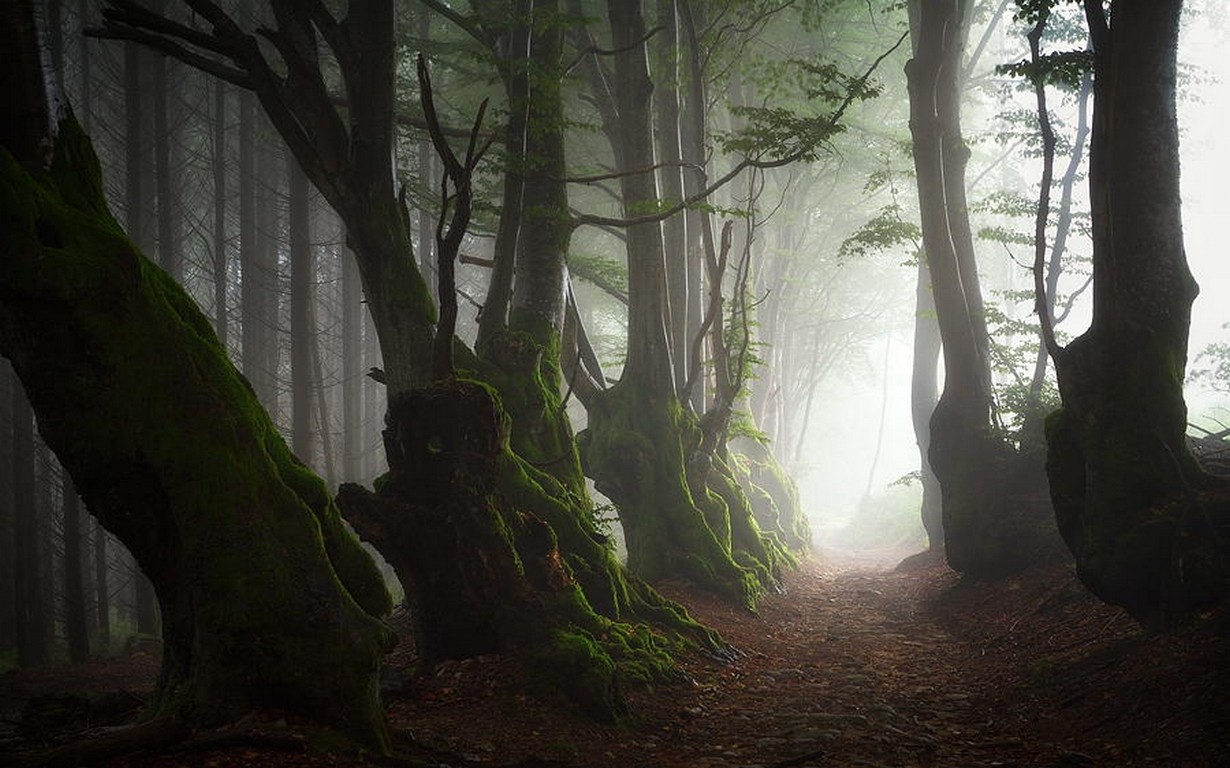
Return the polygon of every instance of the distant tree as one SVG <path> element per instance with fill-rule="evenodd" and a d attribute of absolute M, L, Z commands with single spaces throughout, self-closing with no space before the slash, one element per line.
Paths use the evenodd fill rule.
<path fill-rule="evenodd" d="M 83 545 L 85 516 L 76 489 L 67 473 L 62 472 L 63 582 L 63 608 L 65 632 L 70 662 L 83 663 L 89 654 L 89 635 L 85 591 L 85 554 Z"/>
<path fill-rule="evenodd" d="M 42 595 L 42 582 L 40 576 L 42 554 L 48 545 L 40 535 L 37 508 L 37 488 L 35 464 L 35 439 L 34 416 L 22 386 L 13 386 L 12 391 L 12 416 L 11 451 L 13 488 L 15 625 L 17 633 L 17 659 L 20 667 L 40 666 L 48 661 L 49 636 L 47 607 Z"/>
<path fill-rule="evenodd" d="M 0 462 L 0 654 L 10 654 L 15 658 L 17 642 L 16 602 L 15 511 L 13 503 L 14 471 L 15 467 L 12 458 L 12 388 L 16 385 L 15 376 L 6 360 L 0 363 L 0 445 L 5 447 L 4 457 Z"/>

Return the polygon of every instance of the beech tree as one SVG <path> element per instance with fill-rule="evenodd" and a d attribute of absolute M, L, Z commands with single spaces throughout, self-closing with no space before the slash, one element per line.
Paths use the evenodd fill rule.
<path fill-rule="evenodd" d="M 345 485 L 339 497 L 355 525 L 393 560 L 419 607 L 419 648 L 427 660 L 507 650 L 525 651 L 591 711 L 610 718 L 622 710 L 618 670 L 610 654 L 632 662 L 639 674 L 670 675 L 670 663 L 652 635 L 613 620 L 649 620 L 716 651 L 721 643 L 641 582 L 628 578 L 594 524 L 558 391 L 558 337 L 563 312 L 562 246 L 554 221 L 558 180 L 550 161 L 537 169 L 543 205 L 534 236 L 522 238 L 515 259 L 526 264 L 509 307 L 507 333 L 476 353 L 455 342 L 456 296 L 450 272 L 466 229 L 480 124 L 469 133 L 464 160 L 455 155 L 434 117 L 433 143 L 447 170 L 448 184 L 435 263 L 440 276 L 440 314 L 414 257 L 408 212 L 395 194 L 390 154 L 394 139 L 395 30 L 392 0 L 351 4 L 338 16 L 322 5 L 273 0 L 270 26 L 244 26 L 210 0 L 185 0 L 196 14 L 194 25 L 179 23 L 128 2 L 110 2 L 101 35 L 139 41 L 253 92 L 303 170 L 344 223 L 383 356 L 384 368 L 374 373 L 389 390 L 385 445 L 391 470 L 379 493 Z M 551 54 L 554 19 L 550 3 L 539 3 L 532 16 L 516 16 L 535 44 L 516 53 L 551 71 L 560 69 L 558 52 Z M 502 44 L 502 19 L 479 8 L 473 17 L 436 3 L 436 9 L 491 46 Z M 544 132 L 526 143 L 553 157 L 551 131 L 564 124 L 547 75 L 537 93 L 537 105 L 553 118 L 532 121 Z M 327 47 L 340 72 L 344 93 L 329 91 L 321 46 Z M 424 119 L 432 109 L 425 68 L 421 73 Z M 259 35 L 277 50 L 277 65 L 257 41 Z"/>
<path fill-rule="evenodd" d="M 163 608 L 164 668 L 146 716 L 168 732 L 232 720 L 258 706 L 285 709 L 335 727 L 364 745 L 382 750 L 387 744 L 376 682 L 377 661 L 391 645 L 391 634 L 378 618 L 389 610 L 389 597 L 371 560 L 345 528 L 322 483 L 296 462 L 217 341 L 207 320 L 173 280 L 143 257 L 110 215 L 103 199 L 99 168 L 88 141 L 70 114 L 49 134 L 50 119 L 31 8 L 25 3 L 6 7 L 0 25 L 5 48 L 15 54 L 0 83 L 20 106 L 0 137 L 0 210 L 6 235 L 0 249 L 0 349 L 12 362 L 38 415 L 41 434 L 67 468 L 91 512 L 126 543 L 155 586 Z"/>
<path fill-rule="evenodd" d="M 929 273 L 944 362 L 944 386 L 929 420 L 928 459 L 940 486 L 946 561 L 956 570 L 974 574 L 994 574 L 1023 565 L 1047 539 L 1047 520 L 1042 509 L 1028 503 L 1031 490 L 1042 484 L 1041 460 L 1021 455 L 1002 437 L 993 420 L 994 404 L 988 355 L 989 342 L 965 190 L 965 169 L 969 154 L 961 130 L 960 114 L 964 49 L 970 17 L 971 0 L 941 0 L 909 4 L 916 52 L 906 68 L 910 105 L 910 127 L 919 195 L 923 247 Z"/>
<path fill-rule="evenodd" d="M 1198 289 L 1186 263 L 1180 207 L 1179 138 L 1176 117 L 1176 59 L 1182 0 L 1113 0 L 1108 14 L 1099 0 L 1083 3 L 1093 48 L 1093 116 L 1090 163 L 1093 239 L 1093 319 L 1087 331 L 1061 348 L 1045 313 L 1041 314 L 1047 346 L 1056 366 L 1063 406 L 1047 423 L 1047 470 L 1059 528 L 1075 557 L 1081 579 L 1097 596 L 1123 607 L 1146 626 L 1160 627 L 1180 622 L 1227 596 L 1230 492 L 1225 480 L 1205 474 L 1187 446 L 1183 386 L 1191 308 Z M 1040 306 L 1046 306 L 1041 263 L 1034 266 Z M 1049 13 L 1050 3 L 1036 3 L 1031 10 L 1036 15 Z"/>

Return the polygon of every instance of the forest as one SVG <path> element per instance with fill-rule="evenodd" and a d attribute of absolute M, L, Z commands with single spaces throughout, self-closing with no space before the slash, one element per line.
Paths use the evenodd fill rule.
<path fill-rule="evenodd" d="M 0 764 L 36 766 L 761 766 L 1220 766 L 1230 762 L 1230 288 L 1223 255 L 1230 105 L 1230 9 L 1213 0 L 7 0 L 0 10 L 0 528 Z"/>

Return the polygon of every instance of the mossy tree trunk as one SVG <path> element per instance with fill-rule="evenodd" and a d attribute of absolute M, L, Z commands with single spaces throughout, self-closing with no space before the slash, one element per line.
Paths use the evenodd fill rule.
<path fill-rule="evenodd" d="M 75 482 L 90 511 L 127 546 L 154 585 L 162 608 L 164 645 L 163 669 L 146 715 L 204 727 L 238 717 L 256 708 L 282 709 L 334 727 L 370 748 L 387 747 L 375 673 L 393 638 L 379 618 L 389 609 L 389 597 L 371 560 L 344 527 L 323 483 L 293 458 L 249 386 L 227 358 L 208 321 L 178 285 L 139 253 L 107 212 L 96 158 L 74 121 L 62 122 L 52 169 L 27 172 L 6 152 L 0 159 L 0 207 L 5 235 L 0 247 L 0 350 L 12 360 L 38 415 L 41 432 Z"/>
<path fill-rule="evenodd" d="M 618 508 L 628 548 L 628 567 L 639 576 L 651 580 L 678 573 L 741 604 L 753 607 L 761 591 L 776 581 L 778 563 L 764 556 L 760 533 L 747 530 L 755 524 L 744 495 L 735 511 L 729 506 L 736 498 L 724 482 L 708 483 L 714 456 L 702 455 L 702 431 L 698 419 L 685 409 L 678 396 L 667 329 L 668 308 L 663 235 L 657 220 L 635 222 L 626 227 L 629 299 L 626 361 L 619 383 L 586 397 L 589 425 L 578 439 L 586 472 Z M 606 4 L 615 52 L 610 72 L 592 55 L 584 62 L 615 157 L 625 216 L 631 218 L 657 206 L 650 110 L 653 87 L 648 75 L 644 49 L 645 25 L 639 4 L 610 1 Z M 741 547 L 736 557 L 733 535 L 738 530 Z"/>
<path fill-rule="evenodd" d="M 644 629 L 610 624 L 610 619 L 649 619 L 714 650 L 721 642 L 641 584 L 627 578 L 595 529 L 559 392 L 558 338 L 563 304 L 564 260 L 570 229 L 562 183 L 562 108 L 553 74 L 561 70 L 557 19 L 551 2 L 535 2 L 533 17 L 517 16 L 507 38 L 494 4 L 478 4 L 473 16 L 460 16 L 442 5 L 431 5 L 485 44 L 499 46 L 510 40 L 531 41 L 533 61 L 510 65 L 540 79 L 533 103 L 526 102 L 526 141 L 543 159 L 517 168 L 520 189 L 538 204 L 526 207 L 520 248 L 514 252 L 520 268 L 507 319 L 497 310 L 476 356 L 452 338 L 454 287 L 448 277 L 465 224 L 460 196 L 452 205 L 454 224 L 438 247 L 441 307 L 439 330 L 434 304 L 411 253 L 407 213 L 394 195 L 389 156 L 393 135 L 393 4 L 381 1 L 349 4 L 347 17 L 338 21 L 320 4 L 273 3 L 278 29 L 268 33 L 287 69 L 271 65 L 251 35 L 211 4 L 193 4 L 211 25 L 208 71 L 253 89 L 309 178 L 344 221 L 379 338 L 390 405 L 384 436 L 391 473 L 377 494 L 349 485 L 339 497 L 362 535 L 377 545 L 403 576 L 419 608 L 419 642 L 427 660 L 504 647 L 552 659 L 556 680 L 594 711 L 609 716 L 620 712 L 616 668 L 666 676 L 669 662 Z M 155 33 L 140 38 L 174 55 L 184 41 L 195 46 L 200 34 L 163 20 L 151 28 L 148 18 L 117 4 L 104 34 L 123 38 L 139 27 Z M 329 99 L 316 48 L 318 40 L 329 46 L 347 85 L 348 104 L 342 112 Z M 456 191 L 472 168 L 467 157 L 462 175 L 442 134 L 432 137 Z M 532 568 L 550 566 L 552 579 L 537 584 Z M 522 610 L 503 610 L 503 601 Z"/>
<path fill-rule="evenodd" d="M 1059 527 L 1076 558 L 1082 581 L 1104 600 L 1123 606 L 1146 626 L 1157 627 L 1179 622 L 1227 595 L 1230 513 L 1226 483 L 1203 474 L 1185 443 L 1186 411 L 1182 392 L 1191 306 L 1198 289 L 1185 261 L 1180 210 L 1179 141 L 1175 110 L 1176 56 L 1182 2 L 1115 1 L 1109 23 L 1100 3 L 1085 2 L 1095 52 L 1094 109 L 1090 178 L 1094 248 L 1094 313 L 1091 328 L 1055 356 L 1063 407 L 1048 423 L 1048 471 Z"/>

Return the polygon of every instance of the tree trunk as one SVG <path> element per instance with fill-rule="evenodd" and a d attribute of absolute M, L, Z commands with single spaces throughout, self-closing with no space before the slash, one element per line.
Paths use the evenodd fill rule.
<path fill-rule="evenodd" d="M 15 513 L 13 493 L 15 465 L 11 448 L 13 444 L 11 407 L 13 403 L 12 389 L 17 386 L 14 375 L 7 361 L 0 360 L 0 444 L 6 447 L 5 455 L 0 461 L 0 653 L 15 652 L 17 647 L 16 588 Z"/>
<path fill-rule="evenodd" d="M 95 647 L 98 654 L 104 655 L 110 650 L 111 636 L 109 561 L 108 557 L 107 534 L 100 522 L 95 519 L 92 529 L 95 605 L 96 635 Z"/>
<path fill-rule="evenodd" d="M 911 411 L 914 432 L 920 455 L 920 482 L 922 487 L 921 518 L 927 537 L 929 551 L 943 552 L 945 542 L 940 488 L 929 458 L 931 417 L 938 399 L 938 367 L 942 346 L 939 327 L 935 318 L 935 307 L 929 270 L 925 258 L 920 257 L 918 268 L 914 338 L 911 384 Z"/>
<path fill-rule="evenodd" d="M 157 202 L 157 252 L 159 265 L 177 281 L 183 281 L 183 271 L 181 247 L 176 231 L 177 211 L 173 189 L 172 146 L 174 137 L 168 112 L 168 103 L 172 79 L 168 78 L 168 68 L 171 64 L 164 55 L 157 54 L 149 58 L 152 71 L 153 118 L 155 179 Z M 164 6 L 166 0 L 162 0 L 156 5 Z"/>
<path fill-rule="evenodd" d="M 1185 444 L 1186 410 L 1182 391 L 1191 307 L 1198 289 L 1185 260 L 1180 209 L 1179 140 L 1176 117 L 1176 58 L 1181 1 L 1116 0 L 1109 25 L 1099 3 L 1085 2 L 1095 53 L 1093 136 L 1090 153 L 1090 192 L 1093 224 L 1094 306 L 1092 326 L 1055 357 L 1063 408 L 1048 423 L 1048 469 L 1059 528 L 1076 558 L 1080 579 L 1104 600 L 1123 606 L 1145 626 L 1156 628 L 1180 622 L 1226 596 L 1230 505 L 1226 482 L 1203 474 Z"/>
<path fill-rule="evenodd" d="M 650 580 L 678 573 L 742 605 L 753 607 L 763 589 L 777 581 L 777 562 L 764 556 L 762 536 L 752 528 L 750 505 L 733 495 L 724 480 L 710 487 L 712 459 L 702 448 L 703 431 L 696 417 L 682 406 L 677 392 L 667 331 L 667 302 L 662 232 L 656 221 L 629 225 L 626 238 L 629 277 L 628 354 L 619 383 L 589 399 L 589 427 L 577 437 L 584 463 L 597 488 L 618 506 L 627 543 L 629 569 Z M 654 165 L 650 112 L 652 89 L 644 55 L 644 21 L 638 4 L 610 1 L 607 5 L 614 49 L 613 92 L 605 96 L 613 108 L 604 111 L 604 131 L 611 137 L 626 217 L 657 204 L 655 176 L 646 170 Z M 732 521 L 739 531 L 750 531 L 735 548 Z M 729 508 L 733 500 L 740 510 Z"/>
<path fill-rule="evenodd" d="M 39 576 L 40 553 L 43 543 L 39 539 L 36 509 L 36 483 L 34 450 L 35 430 L 30 405 L 20 383 L 12 389 L 12 445 L 15 571 L 14 585 L 18 664 L 23 668 L 38 666 L 47 662 L 47 637 L 45 633 L 46 620 Z"/>
<path fill-rule="evenodd" d="M 187 294 L 139 254 L 111 220 L 102 197 L 97 161 L 75 122 L 62 123 L 52 174 L 33 179 L 9 157 L 3 157 L 0 208 L 7 235 L 0 248 L 0 349 L 11 358 L 37 409 L 44 437 L 73 476 L 90 510 L 125 542 L 156 587 L 162 607 L 165 643 L 163 669 L 146 717 L 177 717 L 193 725 L 213 725 L 258 708 L 281 709 L 336 727 L 361 743 L 379 748 L 387 746 L 375 672 L 392 639 L 377 617 L 389 609 L 388 596 L 374 565 L 343 526 L 323 484 L 294 459 Z"/>
<path fill-rule="evenodd" d="M 674 0 L 657 0 L 658 31 L 652 39 L 651 52 L 657 86 L 654 90 L 653 112 L 659 162 L 663 166 L 658 173 L 660 191 L 664 201 L 671 204 L 684 199 L 680 129 L 678 28 Z M 665 220 L 662 224 L 668 295 L 668 334 L 672 349 L 676 382 L 683 383 L 688 377 L 689 346 L 694 329 L 688 325 L 687 306 L 691 286 L 689 282 L 686 233 L 686 214 L 681 212 Z"/>
<path fill-rule="evenodd" d="M 291 350 L 292 448 L 296 456 L 309 467 L 314 466 L 314 454 L 315 442 L 312 428 L 313 368 L 311 349 L 312 336 L 316 333 L 313 320 L 314 282 L 315 278 L 314 259 L 311 246 L 310 217 L 310 191 L 308 181 L 294 158 L 288 156 L 286 168 L 289 193 L 289 228 L 291 275 Z"/>
<path fill-rule="evenodd" d="M 228 86 L 220 79 L 214 82 L 214 91 L 211 159 L 213 186 L 213 261 L 214 329 L 223 348 L 228 348 L 229 321 L 227 236 L 226 217 L 227 186 L 226 129 L 228 112 L 226 94 Z"/>
<path fill-rule="evenodd" d="M 83 663 L 89 654 L 88 632 L 85 596 L 83 539 L 83 516 L 77 492 L 67 472 L 63 472 L 64 587 L 64 605 L 65 627 L 69 657 L 71 663 Z"/>
<path fill-rule="evenodd" d="M 977 575 L 999 574 L 1028 563 L 1050 535 L 1043 509 L 1028 501 L 1042 482 L 1041 467 L 1020 459 L 1012 447 L 997 435 L 991 422 L 993 407 L 985 325 L 964 192 L 964 167 L 969 154 L 960 133 L 961 56 L 967 30 L 969 0 L 942 0 L 914 4 L 916 53 L 906 68 L 910 102 L 910 124 L 922 222 L 923 244 L 929 269 L 944 362 L 944 387 L 930 419 L 928 458 L 941 487 L 945 556 L 954 570 Z"/>
<path fill-rule="evenodd" d="M 349 253 L 342 253 L 340 258 L 342 273 L 342 341 L 342 479 L 348 482 L 359 482 L 362 478 L 362 451 L 365 446 L 363 420 L 363 401 L 364 377 L 362 372 L 364 311 L 362 300 L 362 290 L 357 265 Z"/>

